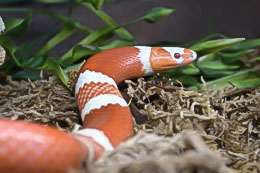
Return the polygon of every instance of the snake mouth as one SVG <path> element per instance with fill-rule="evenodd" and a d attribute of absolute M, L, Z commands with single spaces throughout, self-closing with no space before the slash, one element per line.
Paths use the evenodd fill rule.
<path fill-rule="evenodd" d="M 194 55 L 189 58 L 184 59 L 181 63 L 179 63 L 172 61 L 170 64 L 169 62 L 164 64 L 161 64 L 159 71 L 163 71 L 167 70 L 174 69 L 185 66 L 193 62 L 196 58 L 196 55 L 194 59 Z"/>
<path fill-rule="evenodd" d="M 163 71 L 174 69 L 187 65 L 188 64 L 166 64 L 160 67 L 160 72 Z"/>

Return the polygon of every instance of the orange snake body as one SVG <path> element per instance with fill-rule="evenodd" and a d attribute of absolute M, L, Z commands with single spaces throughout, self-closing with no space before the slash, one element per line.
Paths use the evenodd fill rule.
<path fill-rule="evenodd" d="M 89 58 L 80 69 L 77 82 L 75 88 L 76 99 L 83 123 L 83 129 L 73 134 L 69 134 L 58 130 L 54 128 L 32 123 L 21 121 L 14 121 L 3 119 L 0 120 L 0 169 L 1 173 L 36 173 L 40 172 L 49 173 L 62 173 L 66 172 L 71 168 L 78 168 L 83 161 L 88 157 L 90 153 L 94 153 L 95 158 L 99 157 L 104 151 L 113 150 L 120 142 L 124 141 L 133 135 L 133 122 L 131 113 L 128 106 L 117 87 L 119 83 L 126 79 L 135 78 L 183 66 L 191 62 L 196 59 L 196 53 L 189 49 L 173 47 L 160 47 L 132 46 L 112 49 L 101 52 Z"/>

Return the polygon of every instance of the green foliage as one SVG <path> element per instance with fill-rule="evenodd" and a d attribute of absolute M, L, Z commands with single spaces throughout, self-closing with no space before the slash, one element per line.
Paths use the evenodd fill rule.
<path fill-rule="evenodd" d="M 244 40 L 244 38 L 237 38 L 235 39 L 223 39 L 215 40 L 205 41 L 199 42 L 195 44 L 190 47 L 191 49 L 197 52 L 198 56 L 200 56 L 207 55 L 207 54 L 216 52 L 232 46 L 233 45 L 238 43 Z"/>
<path fill-rule="evenodd" d="M 165 8 L 161 7 L 158 7 L 154 8 L 149 11 L 148 12 L 144 17 L 143 15 L 143 19 L 148 22 L 151 23 L 155 23 L 162 19 L 163 18 L 169 15 L 173 12 L 174 12 L 174 9 Z"/>
<path fill-rule="evenodd" d="M 200 83 L 201 75 L 207 81 L 206 86 L 213 86 L 217 89 L 224 86 L 232 85 L 236 86 L 240 88 L 251 87 L 256 87 L 260 86 L 260 73 L 252 70 L 247 67 L 245 63 L 252 63 L 260 60 L 260 58 L 256 57 L 245 60 L 240 59 L 249 53 L 255 51 L 253 48 L 260 46 L 260 39 L 246 40 L 245 42 L 243 38 L 231 39 L 218 35 L 223 38 L 216 40 L 207 40 L 217 35 L 214 35 L 212 35 L 201 41 L 192 44 L 190 48 L 197 52 L 198 56 L 199 57 L 197 61 L 190 65 L 180 69 L 171 70 L 163 73 L 171 77 L 176 78 L 180 81 L 186 86 L 190 89 L 196 89 L 202 86 L 201 81 Z"/>
<path fill-rule="evenodd" d="M 55 72 L 66 86 L 68 86 L 68 78 L 63 69 L 68 69 L 76 63 L 79 63 L 83 57 L 88 57 L 100 51 L 107 49 L 123 46 L 128 46 L 136 44 L 135 40 L 133 37 L 123 26 L 129 25 L 141 21 L 156 22 L 169 15 L 173 12 L 173 9 L 161 8 L 155 8 L 151 10 L 142 17 L 126 23 L 121 26 L 116 23 L 112 18 L 101 9 L 104 1 L 102 0 L 76 0 L 74 5 L 68 10 L 72 10 L 77 5 L 83 6 L 94 13 L 104 21 L 105 25 L 97 30 L 93 30 L 66 16 L 45 10 L 38 9 L 18 8 L 0 8 L 0 12 L 23 12 L 29 15 L 23 19 L 18 18 L 12 19 L 5 19 L 4 21 L 6 25 L 6 30 L 0 38 L 0 44 L 5 48 L 10 59 L 4 65 L 0 66 L 0 70 L 18 79 L 30 78 L 35 79 L 39 78 L 39 70 L 50 70 Z M 28 43 L 27 42 L 22 45 L 17 46 L 14 42 L 12 38 L 23 37 L 26 35 L 29 30 L 31 22 L 31 18 L 34 13 L 38 13 L 52 18 L 57 19 L 57 25 L 50 27 L 49 31 L 48 31 L 38 38 Z M 76 30 L 84 31 L 85 37 L 69 50 L 59 57 L 51 57 L 50 52 L 69 37 L 73 35 Z M 57 32 L 57 28 L 62 25 L 65 25 L 61 30 Z M 48 3 L 48 0 L 39 0 L 36 2 L 41 2 Z M 54 32 L 57 34 L 49 38 Z M 19 1 L 7 1 L 10 3 Z M 61 1 L 52 1 L 55 2 L 62 2 Z M 114 37 L 117 39 L 110 39 Z"/>
<path fill-rule="evenodd" d="M 5 33 L 9 33 L 7 34 L 18 37 L 22 37 L 23 36 L 28 32 L 30 24 L 31 19 L 31 15 L 33 14 L 29 13 L 29 15 L 24 19 L 12 19 L 8 20 L 5 22 L 6 28 Z"/>
<path fill-rule="evenodd" d="M 155 23 L 159 21 L 173 13 L 174 9 L 159 7 L 154 8 L 150 10 L 142 16 L 126 23 L 119 25 L 106 13 L 102 9 L 103 2 L 113 2 L 113 0 L 75 0 L 73 6 L 68 11 L 68 16 L 63 15 L 48 11 L 39 9 L 17 8 L 0 8 L 0 12 L 23 12 L 27 14 L 26 18 L 5 19 L 6 29 L 4 33 L 0 37 L 0 44 L 5 48 L 10 59 L 0 67 L 0 71 L 13 76 L 16 79 L 24 79 L 28 78 L 35 79 L 39 78 L 40 74 L 40 70 L 48 70 L 56 72 L 63 83 L 68 87 L 68 77 L 66 73 L 69 69 L 76 67 L 84 58 L 89 57 L 103 50 L 119 47 L 136 45 L 137 44 L 134 38 L 124 27 L 128 25 L 143 21 L 150 23 Z M 183 68 L 172 70 L 162 73 L 179 80 L 187 87 L 193 90 L 202 85 L 200 79 L 202 75 L 207 82 L 207 85 L 219 87 L 232 84 L 238 87 L 253 87 L 260 86 L 260 77 L 259 73 L 249 69 L 245 64 L 259 61 L 260 57 L 255 57 L 242 61 L 241 58 L 249 53 L 253 52 L 255 48 L 260 46 L 260 39 L 248 40 L 244 41 L 244 38 L 229 38 L 220 34 L 213 34 L 200 41 L 184 42 L 173 42 L 163 41 L 155 43 L 150 46 L 174 46 L 189 47 L 197 52 L 199 58 L 197 61 Z M 57 23 L 39 37 L 30 42 L 26 42 L 18 47 L 13 40 L 18 37 L 25 37 L 29 30 L 31 22 L 31 17 L 36 13 L 56 19 Z M 94 30 L 70 18 L 70 12 L 76 5 L 81 5 L 95 14 L 105 23 L 104 26 Z M 77 44 L 62 55 L 58 57 L 52 57 L 50 52 L 72 35 L 78 30 L 82 31 L 86 35 Z M 66 2 L 69 0 L 30 0 L 35 2 L 50 3 Z M 18 0 L 6 1 L 1 1 L 0 4 L 7 3 L 18 2 Z M 63 26 L 61 30 L 57 30 L 61 26 Z M 221 39 L 212 40 L 217 37 Z"/>

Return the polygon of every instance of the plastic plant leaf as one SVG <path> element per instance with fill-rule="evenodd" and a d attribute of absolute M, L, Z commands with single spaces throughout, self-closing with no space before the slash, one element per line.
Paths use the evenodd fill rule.
<path fill-rule="evenodd" d="M 142 18 L 144 20 L 149 23 L 155 23 L 168 16 L 174 12 L 176 10 L 169 8 L 160 7 L 156 7 L 152 9 L 147 12 Z"/>
<path fill-rule="evenodd" d="M 73 50 L 72 57 L 71 61 L 74 62 L 75 62 L 80 59 L 84 57 L 89 57 L 101 51 L 100 49 L 92 46 L 78 45 L 76 46 L 75 46 Z"/>
<path fill-rule="evenodd" d="M 247 49 L 245 50 L 234 52 L 225 53 L 221 52 L 217 52 L 216 55 L 221 57 L 222 61 L 225 63 L 230 64 L 228 63 L 233 63 L 241 59 L 241 57 L 245 56 L 245 55 L 254 51 L 254 49 Z"/>
<path fill-rule="evenodd" d="M 196 78 L 190 75 L 185 74 L 179 69 L 173 69 L 175 70 L 170 70 L 165 72 L 161 72 L 160 74 L 170 77 L 174 79 L 176 79 L 180 81 L 183 85 L 190 86 L 196 86 L 200 84 L 196 79 Z"/>
<path fill-rule="evenodd" d="M 218 70 L 206 68 L 201 68 L 202 75 L 206 78 L 214 79 L 223 77 L 231 75 L 237 72 L 233 70 Z"/>
<path fill-rule="evenodd" d="M 93 6 L 96 10 L 100 10 L 103 4 L 104 0 L 92 0 L 91 2 Z"/>
<path fill-rule="evenodd" d="M 214 86 L 215 89 L 220 89 L 221 87 L 233 85 L 239 88 L 256 87 L 260 86 L 260 73 L 250 70 L 243 70 L 245 71 L 238 72 L 232 75 L 227 76 L 222 78 L 217 79 L 206 83 L 206 86 Z M 195 89 L 196 91 L 197 87 L 192 86 L 194 87 L 190 87 L 189 89 Z"/>
<path fill-rule="evenodd" d="M 203 63 L 206 62 L 212 61 L 216 60 L 216 53 L 210 53 L 212 54 L 208 54 L 203 56 L 198 59 L 198 63 L 203 62 Z"/>
<path fill-rule="evenodd" d="M 56 46 L 70 36 L 74 33 L 75 29 L 75 27 L 69 23 L 67 24 L 66 24 L 64 28 L 57 34 L 52 38 L 40 49 L 35 53 L 34 52 L 34 56 L 42 56 L 48 53 Z"/>
<path fill-rule="evenodd" d="M 25 47 L 21 49 L 21 46 L 18 48 L 22 50 L 17 50 L 17 54 L 22 57 L 26 57 L 25 56 L 29 57 L 33 56 L 32 54 L 36 53 L 33 51 L 46 40 L 47 40 L 48 37 L 55 31 L 58 26 L 58 24 L 55 24 L 55 25 L 51 27 L 48 31 L 44 33 L 40 36 L 36 38 L 24 46 Z"/>
<path fill-rule="evenodd" d="M 232 64 L 228 64 L 228 65 L 224 63 L 220 60 L 214 60 L 214 61 L 198 62 L 197 65 L 199 68 L 205 68 L 219 70 L 232 70 L 241 68 L 241 66 L 237 63 Z"/>
<path fill-rule="evenodd" d="M 68 23 L 72 22 L 71 24 L 75 26 L 75 28 L 76 28 L 88 34 L 92 32 L 92 30 L 85 26 L 77 22 L 78 21 L 71 20 L 71 18 L 66 16 L 61 15 L 57 13 L 45 10 L 39 9 L 20 8 L 0 8 L 0 12 L 22 12 L 35 13 L 39 13 L 49 17 L 54 18 L 64 23 Z"/>
<path fill-rule="evenodd" d="M 245 67 L 244 63 L 240 62 L 241 63 L 226 64 L 221 61 L 221 59 L 217 59 L 219 60 L 205 61 L 199 62 L 197 63 L 197 67 L 199 68 L 202 73 L 203 71 L 202 75 L 207 78 L 217 78 L 234 74 L 234 73 L 236 73 L 235 69 L 236 70 L 242 69 Z"/>
<path fill-rule="evenodd" d="M 65 72 L 62 69 L 58 62 L 53 58 L 49 57 L 42 66 L 37 69 L 40 70 L 45 70 L 52 71 L 56 72 L 56 73 L 60 79 L 67 88 L 69 88 L 69 84 L 68 83 L 69 79 Z"/>
<path fill-rule="evenodd" d="M 40 78 L 40 71 L 28 70 L 25 70 L 21 71 L 15 72 L 11 74 L 12 78 L 16 80 L 28 80 L 29 77 L 31 80 L 36 80 Z"/>
<path fill-rule="evenodd" d="M 22 65 L 19 61 L 15 55 L 15 53 L 17 49 L 16 45 L 14 43 L 10 38 L 5 35 L 1 35 L 0 40 L 0 45 L 2 45 L 5 49 L 7 53 L 15 63 L 18 67 L 22 67 Z"/>
<path fill-rule="evenodd" d="M 17 37 L 21 37 L 25 35 L 29 30 L 31 19 L 32 14 L 30 12 L 27 17 L 24 19 L 18 19 L 10 20 L 5 23 L 6 25 L 6 29 L 5 33 L 9 35 L 11 35 Z M 17 24 L 14 23 L 17 22 Z"/>
<path fill-rule="evenodd" d="M 222 39 L 207 41 L 197 43 L 189 48 L 197 52 L 198 56 L 199 57 L 222 50 L 232 46 L 241 42 L 245 40 L 244 38 L 237 38 L 233 39 Z"/>
<path fill-rule="evenodd" d="M 116 40 L 111 43 L 108 44 L 101 47 L 97 47 L 84 45 L 79 45 L 75 46 L 73 50 L 71 62 L 75 62 L 80 59 L 84 57 L 86 58 L 91 56 L 103 50 L 115 48 L 120 47 L 126 46 L 130 46 L 130 43 L 125 41 L 117 40 Z"/>
<path fill-rule="evenodd" d="M 192 63 L 193 64 L 190 64 L 184 67 L 180 68 L 180 72 L 181 70 L 183 74 L 190 75 L 199 75 L 201 73 L 199 69 Z"/>
<path fill-rule="evenodd" d="M 31 69 L 35 69 L 41 65 L 43 63 L 44 59 L 41 57 L 29 57 L 31 58 L 27 58 L 25 62 L 24 61 L 23 66 L 25 66 Z"/>
<path fill-rule="evenodd" d="M 97 30 L 86 37 L 77 44 L 84 45 L 92 45 L 93 43 L 94 42 L 101 38 L 101 37 L 105 37 L 107 39 L 111 38 L 109 37 L 107 37 L 112 32 L 111 27 L 107 26 L 103 27 Z M 63 55 L 60 59 L 61 62 L 69 62 L 71 61 L 66 61 L 72 57 L 73 49 L 72 47 L 70 50 Z"/>
<path fill-rule="evenodd" d="M 260 61 L 260 57 L 256 57 L 252 58 L 249 59 L 243 61 L 245 62 L 248 63 L 256 62 L 254 61 Z"/>
<path fill-rule="evenodd" d="M 239 44 L 233 46 L 228 49 L 230 51 L 237 51 L 242 50 L 255 48 L 260 46 L 260 38 L 256 38 L 258 39 L 253 39 L 247 40 Z"/>
<path fill-rule="evenodd" d="M 182 83 L 182 85 L 189 86 L 197 86 L 201 84 L 197 81 L 195 77 L 190 76 L 190 75 L 183 74 L 179 76 L 176 76 L 176 79 Z"/>
<path fill-rule="evenodd" d="M 77 3 L 84 5 L 84 3 L 88 3 L 96 10 L 100 10 L 104 2 L 104 0 L 76 0 Z"/>
<path fill-rule="evenodd" d="M 4 22 L 6 29 L 5 27 L 4 34 L 8 34 L 8 32 L 17 27 L 23 23 L 24 19 L 15 18 L 11 19 L 12 18 L 8 19 L 5 19 Z"/>

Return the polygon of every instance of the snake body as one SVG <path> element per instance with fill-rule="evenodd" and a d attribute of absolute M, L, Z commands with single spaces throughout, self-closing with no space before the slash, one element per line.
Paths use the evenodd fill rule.
<path fill-rule="evenodd" d="M 196 59 L 196 53 L 189 49 L 174 47 L 158 47 L 132 46 L 112 49 L 101 52 L 88 59 L 80 69 L 75 89 L 75 93 L 76 99 L 83 124 L 83 128 L 75 133 L 69 134 L 50 127 L 22 121 L 14 121 L 3 119 L 0 120 L 0 169 L 2 173 L 23 173 L 27 172 L 34 173 L 40 172 L 49 173 L 63 173 L 67 171 L 71 168 L 78 168 L 85 159 L 91 155 L 95 158 L 99 157 L 104 151 L 113 150 L 120 142 L 124 141 L 133 135 L 133 120 L 128 105 L 117 88 L 117 84 L 126 79 L 135 78 L 183 66 L 191 62 Z"/>

